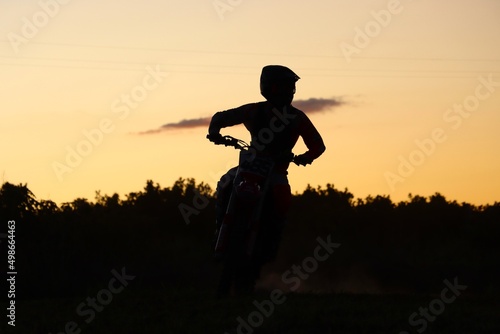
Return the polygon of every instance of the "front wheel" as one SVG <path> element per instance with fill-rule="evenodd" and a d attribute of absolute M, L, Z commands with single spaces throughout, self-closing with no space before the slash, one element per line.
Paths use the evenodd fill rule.
<path fill-rule="evenodd" d="M 258 269 L 253 258 L 247 255 L 247 243 L 249 231 L 248 226 L 248 216 L 244 213 L 239 213 L 234 218 L 229 236 L 228 246 L 223 261 L 223 268 L 217 291 L 217 297 L 223 297 L 231 294 L 231 289 L 234 289 L 234 294 L 245 294 L 253 292 L 256 281 L 258 277 Z"/>

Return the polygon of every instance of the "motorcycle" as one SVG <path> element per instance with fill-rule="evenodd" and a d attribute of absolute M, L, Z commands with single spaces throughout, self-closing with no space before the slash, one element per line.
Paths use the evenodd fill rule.
<path fill-rule="evenodd" d="M 217 291 L 218 296 L 228 295 L 232 287 L 238 293 L 251 292 L 259 275 L 261 264 L 257 258 L 259 233 L 271 181 L 272 172 L 277 160 L 268 155 L 263 154 L 243 141 L 230 136 L 223 136 L 221 141 L 215 143 L 240 149 L 238 166 L 233 181 L 228 203 L 222 222 L 218 222 L 216 232 L 216 240 L 214 250 L 216 260 L 223 263 L 223 268 Z M 293 162 L 295 155 L 291 154 L 281 158 L 280 161 Z"/>

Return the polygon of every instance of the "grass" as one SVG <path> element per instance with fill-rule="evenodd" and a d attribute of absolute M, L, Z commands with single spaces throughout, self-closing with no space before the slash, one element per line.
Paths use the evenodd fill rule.
<path fill-rule="evenodd" d="M 251 296 L 220 300 L 216 300 L 211 293 L 194 290 L 182 290 L 163 287 L 159 289 L 129 288 L 114 296 L 113 300 L 100 312 L 95 312 L 95 318 L 87 324 L 89 317 L 78 314 L 75 308 L 89 296 L 69 299 L 49 299 L 25 301 L 17 301 L 16 320 L 16 328 L 7 328 L 6 333 L 40 334 L 79 333 L 99 334 L 104 333 L 184 334 L 193 333 L 208 333 L 229 334 L 238 333 L 309 334 L 348 333 L 397 334 L 402 332 L 415 333 L 423 329 L 422 325 L 410 326 L 408 318 L 414 312 L 418 312 L 420 307 L 429 307 L 429 303 L 440 296 L 418 295 L 319 294 L 287 294 L 284 303 L 266 308 L 270 316 L 262 316 L 253 302 L 269 301 L 269 292 L 263 291 Z M 500 309 L 495 298 L 484 296 L 473 296 L 464 294 L 460 296 L 432 321 L 428 321 L 424 333 L 459 334 L 500 333 Z M 65 331 L 65 326 L 72 321 L 76 324 L 72 331 Z M 243 319 L 256 327 L 249 325 L 243 328 L 238 319 Z"/>

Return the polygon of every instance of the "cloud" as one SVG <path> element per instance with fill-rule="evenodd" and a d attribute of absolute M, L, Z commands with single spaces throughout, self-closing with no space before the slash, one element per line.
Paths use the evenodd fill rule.
<path fill-rule="evenodd" d="M 205 117 L 203 118 L 189 119 L 185 119 L 175 123 L 167 123 L 158 128 L 138 133 L 140 134 L 153 134 L 176 129 L 181 129 L 201 127 L 208 127 L 209 123 L 210 123 L 211 117 Z"/>
<path fill-rule="evenodd" d="M 306 100 L 294 100 L 293 106 L 303 111 L 307 114 L 311 114 L 320 112 L 331 111 L 335 107 L 343 106 L 346 103 L 340 99 L 336 98 L 324 99 L 326 98 L 311 98 Z M 185 119 L 178 122 L 170 123 L 165 124 L 158 128 L 138 133 L 140 134 L 153 134 L 178 129 L 186 129 L 202 127 L 207 128 L 209 125 L 211 117 L 201 117 L 203 118 Z"/>
<path fill-rule="evenodd" d="M 340 99 L 336 98 L 325 99 L 323 98 L 312 98 L 305 100 L 295 100 L 292 105 L 308 114 L 327 111 L 332 110 L 332 108 L 341 106 L 346 103 Z"/>

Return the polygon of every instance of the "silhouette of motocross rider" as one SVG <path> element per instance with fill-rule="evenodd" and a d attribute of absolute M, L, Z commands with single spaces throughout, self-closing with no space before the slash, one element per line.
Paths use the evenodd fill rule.
<path fill-rule="evenodd" d="M 258 247 L 256 252 L 254 272 L 249 274 L 248 288 L 252 290 L 261 268 L 265 263 L 273 260 L 277 254 L 281 233 L 285 223 L 285 218 L 290 205 L 292 196 L 287 177 L 289 164 L 293 155 L 292 150 L 300 136 L 309 150 L 295 157 L 294 162 L 298 165 L 305 165 L 310 164 L 324 152 L 326 148 L 320 135 L 305 113 L 291 105 L 296 89 L 295 84 L 300 78 L 289 68 L 279 65 L 268 65 L 263 68 L 260 77 L 260 91 L 266 101 L 246 104 L 236 108 L 214 113 L 209 126 L 207 139 L 219 145 L 225 141 L 220 133 L 220 129 L 243 123 L 251 135 L 250 145 L 255 149 L 257 153 L 272 157 L 276 162 L 271 176 L 269 192 L 263 211 L 263 222 L 260 226 Z M 218 181 L 217 190 L 216 215 L 217 231 L 220 227 L 228 204 L 237 167 L 233 167 Z"/>

